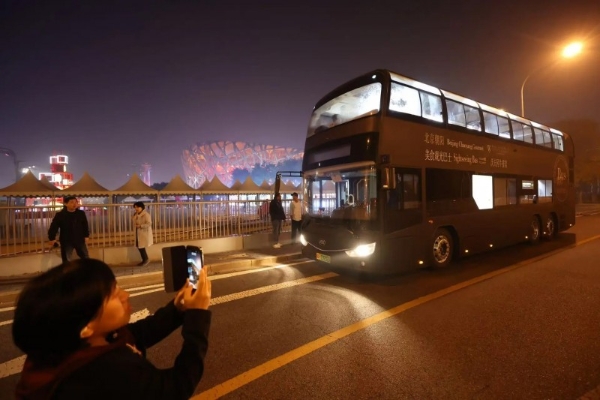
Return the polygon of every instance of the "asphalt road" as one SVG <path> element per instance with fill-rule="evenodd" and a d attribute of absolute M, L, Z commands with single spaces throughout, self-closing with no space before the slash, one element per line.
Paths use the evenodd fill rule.
<path fill-rule="evenodd" d="M 576 227 L 552 241 L 535 246 L 520 245 L 465 259 L 445 270 L 423 270 L 400 276 L 368 281 L 306 261 L 213 278 L 213 321 L 206 372 L 197 390 L 197 398 L 256 399 L 559 399 L 596 398 L 600 384 L 600 300 L 600 215 L 578 216 Z M 11 307 L 5 307 L 0 314 L 0 399 L 11 399 L 22 357 L 10 340 Z M 158 285 L 132 289 L 131 303 L 135 312 L 152 311 L 171 299 Z M 182 342 L 178 331 L 149 352 L 149 359 L 160 367 L 170 367 Z"/>

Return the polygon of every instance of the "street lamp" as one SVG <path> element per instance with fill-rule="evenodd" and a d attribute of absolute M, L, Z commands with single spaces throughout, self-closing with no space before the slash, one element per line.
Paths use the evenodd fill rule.
<path fill-rule="evenodd" d="M 9 157 L 12 157 L 14 166 L 15 174 L 15 182 L 19 181 L 20 176 L 19 171 L 19 165 L 21 162 L 21 160 L 18 160 L 15 153 L 12 149 L 0 147 L 0 154 L 2 154 Z"/>
<path fill-rule="evenodd" d="M 561 53 L 562 58 L 573 58 L 581 52 L 583 48 L 583 44 L 579 42 L 575 42 L 566 46 Z M 554 63 L 550 63 L 552 64 L 547 64 L 529 73 L 525 79 L 522 84 L 521 91 L 521 116 L 525 118 L 524 95 L 524 88 L 526 83 L 531 76 L 543 69 Z"/>

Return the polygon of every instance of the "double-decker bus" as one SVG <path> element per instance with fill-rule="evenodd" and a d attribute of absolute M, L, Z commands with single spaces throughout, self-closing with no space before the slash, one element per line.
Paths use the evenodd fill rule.
<path fill-rule="evenodd" d="M 392 273 L 426 266 L 445 267 L 455 258 L 526 241 L 536 242 L 542 238 L 551 238 L 575 224 L 574 151 L 572 139 L 566 134 L 550 127 L 386 70 L 376 70 L 340 86 L 318 101 L 310 118 L 303 161 L 303 199 L 306 206 L 301 235 L 302 251 L 305 256 L 328 264 L 371 273 Z"/>

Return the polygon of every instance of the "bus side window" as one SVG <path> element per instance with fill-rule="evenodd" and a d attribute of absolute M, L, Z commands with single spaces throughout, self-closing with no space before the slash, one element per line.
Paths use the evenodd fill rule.
<path fill-rule="evenodd" d="M 479 109 L 466 105 L 465 104 L 466 123 L 466 127 L 473 130 L 481 131 L 481 125 L 482 127 L 479 111 Z"/>
<path fill-rule="evenodd" d="M 414 115 L 421 116 L 421 102 L 419 97 L 419 93 L 416 89 L 401 85 L 394 82 L 391 87 L 390 102 L 389 106 L 390 110 Z"/>
<path fill-rule="evenodd" d="M 422 106 L 422 116 L 427 119 L 439 122 L 443 122 L 443 114 L 442 101 L 440 96 L 425 92 L 421 91 L 419 92 Z"/>
<path fill-rule="evenodd" d="M 534 180 L 524 179 L 520 181 L 519 200 L 519 204 L 534 204 L 534 201 L 537 202 L 537 196 L 535 192 Z"/>
<path fill-rule="evenodd" d="M 499 128 L 499 136 L 505 138 L 511 138 L 510 126 L 509 121 L 508 119 L 504 117 L 499 116 L 497 117 Z"/>
<path fill-rule="evenodd" d="M 495 114 L 493 114 L 485 111 L 483 112 L 484 118 L 485 133 L 486 132 L 491 134 L 498 135 L 499 131 L 497 117 Z"/>
<path fill-rule="evenodd" d="M 459 103 L 452 100 L 446 100 L 446 103 L 448 115 L 448 123 L 454 125 L 466 127 L 466 121 L 464 106 L 462 103 Z"/>

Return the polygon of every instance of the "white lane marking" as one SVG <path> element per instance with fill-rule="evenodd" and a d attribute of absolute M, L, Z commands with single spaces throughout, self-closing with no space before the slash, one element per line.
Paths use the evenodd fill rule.
<path fill-rule="evenodd" d="M 164 291 L 164 286 L 156 289 L 154 289 L 148 290 L 131 294 L 130 293 L 130 297 L 135 297 L 140 296 L 146 294 L 154 293 L 155 292 Z"/>
<path fill-rule="evenodd" d="M 22 371 L 26 356 L 21 356 L 7 362 L 0 364 L 0 379 L 7 377 L 11 375 L 19 373 Z M 135 312 L 131 314 L 130 322 L 135 322 L 146 317 L 146 316 L 150 315 L 148 308 Z"/>
<path fill-rule="evenodd" d="M 223 279 L 247 274 L 260 272 L 267 271 L 273 269 L 281 268 L 313 262 L 312 260 L 305 260 L 294 263 L 286 264 L 279 264 L 272 266 L 230 273 L 210 276 L 209 278 L 211 281 Z M 140 295 L 153 293 L 164 289 L 164 284 L 155 284 L 151 285 L 137 287 L 132 287 L 125 289 L 128 292 L 135 292 L 144 290 L 149 289 L 154 289 L 138 293 L 132 294 L 131 293 L 130 297 L 135 297 Z M 7 307 L 5 308 L 0 308 L 0 312 L 14 311 L 16 307 Z M 0 326 L 8 324 L 6 322 L 4 323 L 0 322 Z"/>
<path fill-rule="evenodd" d="M 236 293 L 211 299 L 210 305 L 219 304 L 230 301 L 244 298 L 285 288 L 298 285 L 338 276 L 336 273 L 326 273 L 328 274 L 319 275 L 276 284 Z M 165 288 L 158 288 L 131 294 L 130 297 L 134 297 L 161 291 Z M 214 279 L 208 278 L 212 281 Z"/>
<path fill-rule="evenodd" d="M 131 288 L 126 289 L 127 292 L 134 292 L 140 290 L 148 289 L 153 288 L 160 288 L 157 290 L 153 290 L 146 292 L 138 294 L 133 294 L 129 297 L 134 297 L 138 295 L 149 293 L 151 293 L 155 291 L 161 290 L 164 288 L 164 284 L 154 284 L 156 285 L 151 285 L 147 286 Z M 0 308 L 0 312 L 4 312 L 13 311 L 15 310 L 15 307 L 7 307 L 5 308 Z M 0 321 L 0 326 L 5 325 L 6 325 L 12 322 L 13 321 L 2 321 L 1 323 Z"/>
<path fill-rule="evenodd" d="M 19 373 L 22 371 L 26 356 L 23 356 L 16 358 L 9 361 L 0 365 L 0 379 Z"/>
<path fill-rule="evenodd" d="M 279 264 L 272 266 L 242 271 L 219 275 L 215 275 L 209 276 L 209 280 L 213 281 L 242 275 L 253 273 L 261 272 L 274 269 L 288 267 L 301 264 L 314 262 L 310 260 L 305 260 L 296 263 L 284 264 Z M 131 294 L 130 297 L 134 297 L 157 292 L 164 290 L 164 284 L 160 284 L 156 285 L 153 285 L 142 288 L 141 289 L 149 288 L 153 286 L 158 288 L 143 291 Z M 126 289 L 127 291 L 131 291 L 131 289 Z"/>
<path fill-rule="evenodd" d="M 305 260 L 297 262 L 286 264 L 278 264 L 271 266 L 241 271 L 223 274 L 213 275 L 208 278 L 211 280 L 216 280 L 248 274 L 252 273 L 265 271 L 273 269 L 288 267 L 293 265 L 297 265 L 306 263 L 315 262 L 312 260 Z"/>
<path fill-rule="evenodd" d="M 128 292 L 137 291 L 154 288 L 160 288 L 164 287 L 164 284 L 162 283 L 158 284 L 155 284 L 146 286 L 136 287 L 130 287 L 123 290 L 126 290 Z"/>
<path fill-rule="evenodd" d="M 218 297 L 211 299 L 210 305 L 221 304 L 232 301 L 270 292 L 291 287 L 322 280 L 338 276 L 336 273 L 330 272 L 325 274 L 302 278 L 291 281 L 266 286 L 254 289 Z M 25 356 L 23 356 L 4 363 L 0 364 L 0 379 L 13 374 L 20 373 L 22 370 Z M 134 322 L 140 319 L 144 318 L 150 314 L 148 309 L 143 309 L 132 314 L 129 322 Z M 130 297 L 139 296 L 145 294 L 164 290 L 164 288 L 160 288 L 131 294 Z M 10 324 L 13 320 L 0 323 L 1 324 Z"/>
<path fill-rule="evenodd" d="M 325 274 L 308 277 L 286 282 L 266 286 L 254 289 L 218 297 L 211 299 L 210 304 L 213 305 L 220 304 L 231 301 L 253 296 L 286 288 L 330 278 L 337 276 L 339 275 L 335 273 L 331 272 Z"/>

